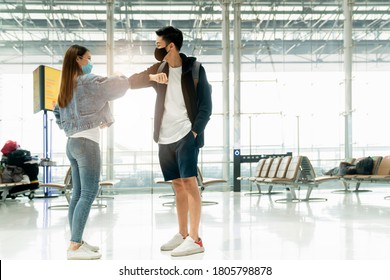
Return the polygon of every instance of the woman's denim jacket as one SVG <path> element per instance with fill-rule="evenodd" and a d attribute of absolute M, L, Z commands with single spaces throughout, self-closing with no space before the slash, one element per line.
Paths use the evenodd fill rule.
<path fill-rule="evenodd" d="M 129 81 L 125 76 L 103 77 L 92 74 L 86 74 L 78 77 L 76 86 L 73 92 L 73 97 L 69 104 L 64 108 L 55 107 L 54 112 L 56 118 L 56 122 L 62 130 L 63 129 L 68 137 L 78 132 L 93 128 L 100 126 L 110 126 L 114 121 L 108 101 L 111 101 L 123 96 L 129 88 Z"/>

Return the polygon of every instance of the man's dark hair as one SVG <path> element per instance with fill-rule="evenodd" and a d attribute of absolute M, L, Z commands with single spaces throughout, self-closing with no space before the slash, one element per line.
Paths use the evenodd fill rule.
<path fill-rule="evenodd" d="M 160 29 L 156 31 L 157 36 L 162 37 L 163 40 L 168 44 L 172 42 L 176 46 L 177 50 L 180 50 L 182 46 L 183 42 L 183 36 L 182 32 L 178 29 L 172 26 L 169 26 L 161 28 Z"/>

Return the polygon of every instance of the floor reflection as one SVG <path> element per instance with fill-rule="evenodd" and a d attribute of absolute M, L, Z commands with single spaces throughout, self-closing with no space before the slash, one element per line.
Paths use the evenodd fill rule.
<path fill-rule="evenodd" d="M 332 193 L 331 189 L 326 188 L 315 190 L 319 196 L 327 198 L 325 202 L 275 203 L 276 199 L 286 197 L 286 192 L 272 196 L 266 195 L 257 196 L 231 192 L 207 192 L 207 199 L 219 202 L 215 205 L 203 206 L 200 232 L 205 248 L 205 253 L 187 257 L 172 259 L 199 260 L 250 260 L 265 259 L 288 260 L 310 260 L 389 259 L 388 236 L 390 229 L 390 200 L 382 199 L 389 193 L 386 187 L 376 187 L 372 192 L 356 193 Z M 168 207 L 161 205 L 168 200 L 159 196 L 162 194 L 130 194 L 114 195 L 114 199 L 104 200 L 108 207 L 104 208 L 92 209 L 84 236 L 89 243 L 100 245 L 104 260 L 171 260 L 170 252 L 159 252 L 160 245 L 178 231 L 176 211 L 175 207 Z M 67 210 L 49 210 L 48 206 L 53 203 L 60 204 L 66 200 L 62 197 L 51 199 L 35 199 L 31 201 L 24 198 L 8 200 L 0 204 L 1 229 L 0 234 L 0 259 L 53 260 L 64 260 L 70 233 L 67 218 Z"/>

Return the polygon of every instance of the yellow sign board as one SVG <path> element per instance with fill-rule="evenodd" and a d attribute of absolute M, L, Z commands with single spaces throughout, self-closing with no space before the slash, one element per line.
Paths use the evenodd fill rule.
<path fill-rule="evenodd" d="M 61 71 L 57 69 L 47 66 L 41 65 L 33 71 L 34 93 L 34 113 L 44 110 L 52 111 L 56 105 L 59 92 L 61 73 Z"/>

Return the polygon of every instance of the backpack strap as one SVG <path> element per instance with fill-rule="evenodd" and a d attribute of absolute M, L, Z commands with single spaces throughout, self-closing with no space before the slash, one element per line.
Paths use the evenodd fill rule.
<path fill-rule="evenodd" d="M 200 67 L 201 63 L 199 61 L 195 61 L 192 68 L 192 76 L 194 81 L 195 89 L 197 89 L 198 79 L 199 81 L 199 75 Z M 163 70 L 166 64 L 166 61 L 163 61 L 158 68 L 157 73 L 159 73 L 163 72 Z"/>
<path fill-rule="evenodd" d="M 163 70 L 166 64 L 166 61 L 162 61 L 162 62 L 158 68 L 157 73 L 161 73 Z"/>
<path fill-rule="evenodd" d="M 192 68 L 192 76 L 194 81 L 195 89 L 196 91 L 198 82 L 199 78 L 199 74 L 200 68 L 201 63 L 199 61 L 195 61 Z"/>

